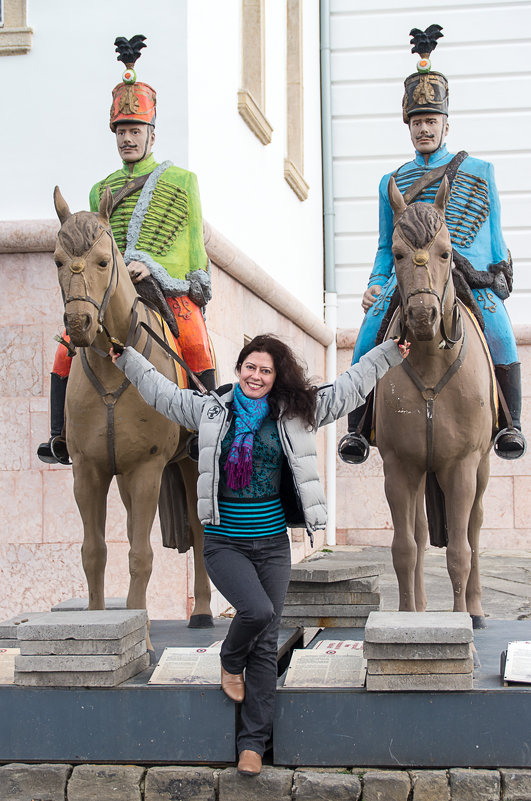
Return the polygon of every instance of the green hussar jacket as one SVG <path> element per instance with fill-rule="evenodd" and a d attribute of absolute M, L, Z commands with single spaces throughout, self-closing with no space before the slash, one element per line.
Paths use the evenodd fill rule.
<path fill-rule="evenodd" d="M 123 167 L 94 185 L 90 193 L 90 211 L 97 211 L 103 193 L 108 185 L 114 195 L 129 181 L 142 175 L 150 174 L 144 186 L 123 200 L 110 219 L 112 231 L 117 244 L 126 262 L 139 261 L 147 265 L 152 275 L 156 279 L 167 298 L 188 295 L 199 305 L 204 305 L 211 297 L 208 261 L 203 239 L 203 226 L 197 179 L 195 174 L 175 166 L 169 161 L 158 164 L 151 153 L 147 158 L 134 164 L 131 173 L 129 164 L 124 163 Z"/>

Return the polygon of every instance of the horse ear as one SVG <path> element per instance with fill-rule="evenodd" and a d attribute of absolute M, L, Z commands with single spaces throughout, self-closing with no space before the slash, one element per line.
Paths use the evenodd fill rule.
<path fill-rule="evenodd" d="M 406 210 L 407 206 L 393 176 L 391 176 L 388 186 L 388 195 L 390 203 L 394 213 L 395 220 L 399 216 Z"/>
<path fill-rule="evenodd" d="M 70 210 L 60 191 L 59 187 L 55 185 L 54 194 L 54 203 L 56 212 L 61 223 L 61 226 L 71 215 Z"/>
<path fill-rule="evenodd" d="M 112 212 L 113 198 L 111 188 L 107 186 L 101 198 L 99 208 L 99 215 L 103 218 L 106 223 L 108 223 Z"/>
<path fill-rule="evenodd" d="M 444 218 L 446 206 L 449 198 L 450 191 L 450 187 L 449 182 L 445 174 L 444 175 L 434 200 L 434 206 L 441 214 Z"/>

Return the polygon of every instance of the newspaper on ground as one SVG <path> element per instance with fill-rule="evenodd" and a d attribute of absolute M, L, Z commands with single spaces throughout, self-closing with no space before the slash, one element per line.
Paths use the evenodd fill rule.
<path fill-rule="evenodd" d="M 219 652 L 221 645 L 221 640 L 211 646 L 195 648 L 189 647 L 171 647 L 165 649 L 148 683 L 153 684 L 199 685 L 220 685 L 220 661 Z"/>
<path fill-rule="evenodd" d="M 292 654 L 285 681 L 283 686 L 288 688 L 363 687 L 365 682 L 366 670 L 366 662 L 363 658 L 363 652 L 358 648 L 326 648 L 295 649 Z"/>
<path fill-rule="evenodd" d="M 20 654 L 20 648 L 0 648 L 0 685 L 13 684 L 14 682 L 15 657 Z"/>
<path fill-rule="evenodd" d="M 508 644 L 504 675 L 504 682 L 508 682 L 531 683 L 531 641 L 513 641 Z"/>

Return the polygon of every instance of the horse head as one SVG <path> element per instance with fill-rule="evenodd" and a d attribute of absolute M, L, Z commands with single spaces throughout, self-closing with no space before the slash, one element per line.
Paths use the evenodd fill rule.
<path fill-rule="evenodd" d="M 72 214 L 58 187 L 54 190 L 54 205 L 61 224 L 54 255 L 65 308 L 65 325 L 73 344 L 80 347 L 86 347 L 92 344 L 98 332 L 102 330 L 104 315 L 118 282 L 120 254 L 114 242 L 109 221 L 112 210 L 112 193 L 108 187 L 103 193 L 98 212 L 94 213 L 84 211 Z"/>
<path fill-rule="evenodd" d="M 444 176 L 433 204 L 419 202 L 406 205 L 393 177 L 389 184 L 389 198 L 394 214 L 394 228 L 392 240 L 392 250 L 401 301 L 403 320 L 416 340 L 425 341 L 433 340 L 440 327 L 443 331 L 445 316 L 452 313 L 455 301 L 454 287 L 451 279 L 452 261 L 452 246 L 444 215 L 449 193 L 449 184 Z"/>

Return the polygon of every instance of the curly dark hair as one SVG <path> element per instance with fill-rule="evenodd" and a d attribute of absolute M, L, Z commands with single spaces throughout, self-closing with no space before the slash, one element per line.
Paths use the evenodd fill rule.
<path fill-rule="evenodd" d="M 299 361 L 290 347 L 276 337 L 270 334 L 263 334 L 255 337 L 241 350 L 236 363 L 236 370 L 239 374 L 243 362 L 254 352 L 268 353 L 272 358 L 276 373 L 275 381 L 268 397 L 271 416 L 274 420 L 279 418 L 281 412 L 289 418 L 299 417 L 311 428 L 315 427 L 316 399 L 317 387 L 312 385 L 306 374 L 305 368 Z"/>

